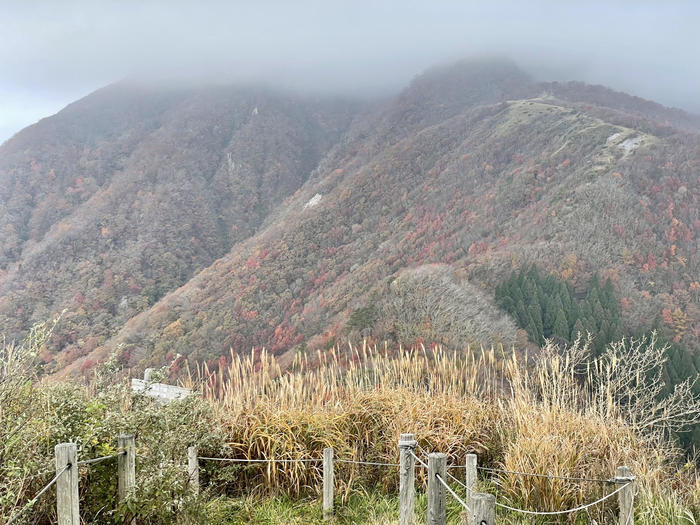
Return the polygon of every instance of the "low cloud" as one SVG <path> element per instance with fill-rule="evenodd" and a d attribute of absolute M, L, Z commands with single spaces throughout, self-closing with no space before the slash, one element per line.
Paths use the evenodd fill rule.
<path fill-rule="evenodd" d="M 700 71 L 696 64 L 700 6 L 690 2 L 613 1 L 603 2 L 481 2 L 455 1 L 431 2 L 404 0 L 337 2 L 318 1 L 194 2 L 156 0 L 147 2 L 69 0 L 62 2 L 40 0 L 32 2 L 8 2 L 0 4 L 0 90 L 0 141 L 4 130 L 22 126 L 103 85 L 123 78 L 158 79 L 169 82 L 205 82 L 262 81 L 296 88 L 364 96 L 398 90 L 416 74 L 432 64 L 474 55 L 508 56 L 537 77 L 546 80 L 582 80 L 603 85 L 700 113 Z"/>

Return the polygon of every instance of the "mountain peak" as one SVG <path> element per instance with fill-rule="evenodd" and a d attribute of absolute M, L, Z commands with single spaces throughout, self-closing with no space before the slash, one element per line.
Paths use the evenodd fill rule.
<path fill-rule="evenodd" d="M 440 65 L 429 69 L 414 79 L 410 84 L 397 98 L 392 111 L 396 126 L 412 128 L 416 125 L 430 125 L 458 114 L 471 107 L 496 103 L 511 99 L 534 96 L 537 90 L 529 75 L 517 67 L 514 62 L 504 59 L 465 59 L 459 61 Z"/>

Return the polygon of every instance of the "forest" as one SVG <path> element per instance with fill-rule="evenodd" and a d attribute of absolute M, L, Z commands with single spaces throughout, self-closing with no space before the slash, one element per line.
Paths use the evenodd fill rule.
<path fill-rule="evenodd" d="M 634 334 L 624 329 L 620 315 L 619 302 L 609 278 L 601 288 L 598 276 L 594 274 L 586 289 L 581 291 L 578 299 L 569 283 L 559 280 L 553 274 L 541 275 L 535 265 L 512 273 L 508 280 L 496 287 L 496 301 L 517 321 L 519 326 L 527 331 L 529 340 L 539 346 L 550 340 L 562 345 L 573 344 L 578 338 L 592 336 L 590 357 L 594 358 L 604 352 L 608 346 L 624 337 L 654 337 L 665 350 L 666 360 L 661 370 L 656 370 L 651 373 L 663 373 L 665 385 L 662 395 L 671 394 L 675 386 L 688 380 L 694 381 L 692 392 L 700 395 L 700 355 L 669 341 L 668 330 L 659 319 L 648 334 Z M 675 435 L 691 454 L 700 447 L 700 425 L 695 425 Z"/>

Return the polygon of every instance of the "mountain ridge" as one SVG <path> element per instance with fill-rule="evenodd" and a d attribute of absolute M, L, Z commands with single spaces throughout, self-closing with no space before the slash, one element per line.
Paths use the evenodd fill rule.
<path fill-rule="evenodd" d="M 700 125 L 694 116 L 597 86 L 536 82 L 507 62 L 468 61 L 432 69 L 415 79 L 401 94 L 379 105 L 330 101 L 304 104 L 293 97 L 277 103 L 240 102 L 239 119 L 258 117 L 259 126 L 241 126 L 224 147 L 211 145 L 226 140 L 219 130 L 226 105 L 209 94 L 178 100 L 173 119 L 156 140 L 139 139 L 142 155 L 130 158 L 131 183 L 87 223 L 98 221 L 134 195 L 145 202 L 148 187 L 171 212 L 160 220 L 152 205 L 141 205 L 143 214 L 124 225 L 100 224 L 99 234 L 83 235 L 72 222 L 63 233 L 55 221 L 45 236 L 45 258 L 28 257 L 22 272 L 0 276 L 0 314 L 6 324 L 18 304 L 58 288 L 50 279 L 22 289 L 28 274 L 57 273 L 50 258 L 71 234 L 78 250 L 67 267 L 82 259 L 84 278 L 65 278 L 66 283 L 84 283 L 80 294 L 34 308 L 16 328 L 67 304 L 66 325 L 45 356 L 48 371 L 85 371 L 114 351 L 129 366 L 157 365 L 177 355 L 213 362 L 231 348 L 241 351 L 264 346 L 279 355 L 360 335 L 350 328 L 352 312 L 375 312 L 378 318 L 360 331 L 411 343 L 407 336 L 459 347 L 468 344 L 523 344 L 522 335 L 505 313 L 496 308 L 490 291 L 512 271 L 532 262 L 580 287 L 595 273 L 611 278 L 622 301 L 626 329 L 642 330 L 668 310 L 681 312 L 686 319 L 682 335 L 669 323 L 669 332 L 689 348 L 698 348 L 697 249 L 697 175 Z M 154 223 L 150 244 L 137 242 L 117 255 L 170 246 L 182 250 L 172 261 L 150 258 L 147 269 L 108 255 L 101 266 L 89 263 L 91 251 L 79 252 L 86 237 L 100 247 L 103 227 L 120 228 L 115 240 Z M 417 297 L 428 297 L 442 289 L 450 308 L 426 313 Z M 457 332 L 456 319 L 477 315 L 473 309 L 458 307 L 466 295 L 475 297 L 473 306 L 487 316 Z M 211 214 L 200 217 L 210 200 L 216 210 L 227 210 L 223 225 Z M 194 264 L 187 262 L 198 240 L 210 247 Z M 172 234 L 170 224 L 192 216 L 185 234 Z M 112 276 L 111 300 L 105 300 L 106 269 L 124 269 Z M 162 283 L 158 294 L 144 293 L 144 282 Z M 395 305 L 399 304 L 412 315 L 400 316 Z M 412 332 L 405 327 L 412 323 L 423 328 Z M 127 205 L 120 217 L 136 212 Z M 83 211 L 72 220 L 86 222 Z M 153 156 L 166 166 L 160 172 Z M 166 277 L 181 271 L 178 280 Z M 125 296 L 127 309 L 119 312 Z"/>

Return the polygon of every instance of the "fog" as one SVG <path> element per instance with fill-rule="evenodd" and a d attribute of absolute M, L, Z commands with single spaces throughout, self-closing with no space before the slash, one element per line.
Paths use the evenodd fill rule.
<path fill-rule="evenodd" d="M 433 64 L 478 55 L 509 57 L 540 80 L 582 80 L 607 86 L 700 114 L 700 67 L 696 56 L 700 50 L 700 4 L 694 2 L 616 1 L 595 2 L 494 1 L 490 2 L 385 0 L 327 1 L 195 1 L 80 0 L 46 1 L 0 0 L 0 140 L 101 86 L 124 78 L 158 80 L 170 83 L 260 81 L 301 89 L 365 97 L 399 90 L 417 74 Z"/>

